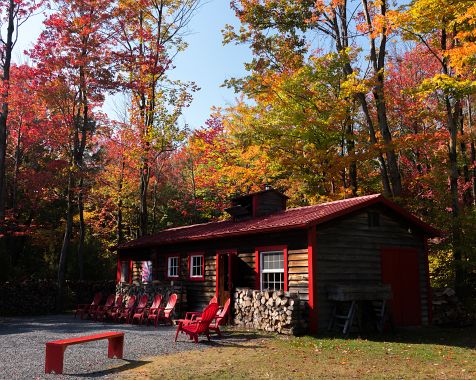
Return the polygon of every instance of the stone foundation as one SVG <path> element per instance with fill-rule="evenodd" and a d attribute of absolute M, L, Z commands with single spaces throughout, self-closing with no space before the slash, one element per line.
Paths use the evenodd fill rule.
<path fill-rule="evenodd" d="M 186 292 L 182 287 L 165 285 L 162 283 L 151 282 L 153 283 L 135 283 L 131 284 L 127 283 L 118 283 L 116 286 L 116 295 L 123 294 L 124 304 L 126 304 L 128 299 L 134 294 L 137 298 L 145 294 L 148 296 L 148 307 L 152 304 L 154 296 L 161 293 L 163 297 L 161 306 L 165 306 L 171 293 L 176 293 L 178 297 L 174 313 L 174 318 L 176 318 L 186 311 L 187 301 Z"/>

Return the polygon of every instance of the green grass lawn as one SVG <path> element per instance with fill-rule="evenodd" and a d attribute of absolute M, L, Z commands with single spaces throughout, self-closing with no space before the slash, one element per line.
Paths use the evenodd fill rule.
<path fill-rule="evenodd" d="M 476 379 L 476 327 L 461 329 L 451 329 L 429 328 L 402 330 L 394 334 L 364 338 L 354 337 L 347 339 L 329 336 L 311 337 L 288 337 L 237 331 L 227 331 L 227 339 L 218 340 L 212 345 L 199 345 L 200 350 L 171 355 L 149 358 L 151 363 L 120 374 L 125 378 L 144 379 L 287 379 L 297 378 L 312 379 L 350 379 L 354 378 L 377 379 Z"/>

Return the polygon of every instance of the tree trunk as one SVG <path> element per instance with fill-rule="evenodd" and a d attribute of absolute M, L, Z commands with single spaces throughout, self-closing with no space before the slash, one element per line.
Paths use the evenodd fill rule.
<path fill-rule="evenodd" d="M 148 229 L 148 208 L 147 201 L 148 189 L 150 173 L 150 169 L 148 164 L 148 160 L 145 156 L 141 165 L 140 182 L 140 201 L 139 218 L 140 236 L 147 235 Z"/>
<path fill-rule="evenodd" d="M 473 202 L 472 196 L 471 185 L 470 183 L 471 181 L 470 171 L 468 163 L 467 145 L 464 139 L 465 135 L 464 124 L 464 117 L 463 108 L 461 105 L 459 112 L 459 118 L 458 122 L 459 128 L 459 132 L 461 137 L 460 144 L 460 148 L 463 166 L 463 176 L 465 183 L 465 189 L 463 195 L 463 201 L 464 205 L 470 206 Z"/>
<path fill-rule="evenodd" d="M 345 138 L 347 150 L 347 155 L 351 157 L 355 156 L 355 145 L 353 125 L 351 121 L 346 123 Z M 358 184 L 357 179 L 357 164 L 355 158 L 352 158 L 349 167 L 349 179 L 348 184 L 352 192 L 352 195 L 355 196 L 357 195 L 357 188 Z"/>
<path fill-rule="evenodd" d="M 81 175 L 78 187 L 78 200 L 79 222 L 79 240 L 77 253 L 78 253 L 79 278 L 80 282 L 84 280 L 84 249 L 85 231 L 84 210 L 83 187 L 83 179 Z"/>
<path fill-rule="evenodd" d="M 464 285 L 464 270 L 462 266 L 461 236 L 460 211 L 458 193 L 458 183 L 457 148 L 458 140 L 457 142 L 459 110 L 459 102 L 455 104 L 454 111 L 451 105 L 451 101 L 449 97 L 445 95 L 445 101 L 447 117 L 447 123 L 450 136 L 450 139 L 448 147 L 449 168 L 451 204 L 452 210 L 452 224 L 451 229 L 452 233 L 453 257 L 455 272 L 455 290 L 459 295 Z"/>
<path fill-rule="evenodd" d="M 3 227 L 3 223 L 5 219 L 6 193 L 6 180 L 5 176 L 6 172 L 7 131 L 7 124 L 9 108 L 9 90 L 10 70 L 13 45 L 13 39 L 15 15 L 16 15 L 15 8 L 19 5 L 13 0 L 9 0 L 8 16 L 7 37 L 6 43 L 2 42 L 5 45 L 3 53 L 4 57 L 3 65 L 2 82 L 3 86 L 1 98 L 2 106 L 0 116 L 0 232 Z"/>
<path fill-rule="evenodd" d="M 359 101 L 366 120 L 367 127 L 371 143 L 375 146 L 378 144 L 374 127 L 370 112 L 368 108 L 368 104 L 364 94 L 362 93 L 357 94 L 357 98 Z M 380 175 L 382 183 L 384 195 L 388 196 L 392 194 L 386 163 L 382 153 L 379 148 L 377 159 L 379 166 Z"/>
<path fill-rule="evenodd" d="M 369 29 L 368 33 L 370 45 L 370 61 L 372 65 L 375 77 L 376 83 L 372 92 L 374 97 L 377 113 L 378 124 L 385 146 L 385 152 L 387 159 L 388 171 L 391 183 L 391 188 L 393 196 L 399 196 L 402 191 L 401 179 L 399 170 L 397 157 L 392 146 L 392 137 L 388 123 L 385 97 L 384 92 L 384 75 L 387 37 L 386 32 L 386 28 L 382 27 L 380 34 L 380 43 L 377 50 L 375 37 L 373 35 L 374 30 L 371 17 L 371 13 L 369 9 L 367 0 L 362 0 L 362 5 L 367 25 Z M 381 16 L 385 17 L 387 8 L 386 0 L 380 1 L 380 12 Z"/>
<path fill-rule="evenodd" d="M 123 156 L 121 162 L 121 167 L 120 176 L 118 184 L 118 189 L 117 222 L 117 244 L 121 244 L 122 243 L 124 239 L 123 228 L 123 221 L 122 208 L 123 204 L 122 195 L 123 184 L 125 165 L 125 160 Z"/>
<path fill-rule="evenodd" d="M 472 170 L 472 192 L 473 206 L 476 206 L 476 151 L 475 142 L 472 138 L 471 143 L 471 161 L 473 169 Z"/>
<path fill-rule="evenodd" d="M 87 136 L 87 131 L 90 126 L 89 113 L 89 107 L 87 95 L 87 90 L 85 70 L 83 66 L 79 67 L 80 88 L 80 92 L 78 113 L 82 110 L 82 121 L 79 125 L 80 114 L 78 114 L 77 123 L 75 123 L 75 135 L 76 136 L 74 147 L 74 163 L 79 175 L 78 192 L 79 231 L 78 251 L 79 279 L 84 281 L 84 247 L 85 233 L 84 210 L 84 196 L 83 192 L 85 169 L 83 163 L 84 152 L 86 148 Z M 84 46 L 82 52 L 82 57 L 86 57 L 87 53 L 86 49 Z M 82 43 L 86 43 L 84 39 Z M 84 36 L 85 40 L 88 37 Z"/>
<path fill-rule="evenodd" d="M 61 250 L 60 255 L 58 269 L 58 286 L 57 307 L 57 311 L 61 311 L 62 309 L 63 286 L 64 282 L 66 267 L 66 261 L 70 244 L 71 237 L 72 233 L 73 223 L 73 214 L 74 192 L 73 194 L 74 185 L 73 172 L 70 170 L 68 174 L 67 199 L 67 204 L 66 223 L 64 236 Z"/>
<path fill-rule="evenodd" d="M 17 190 L 18 178 L 20 169 L 21 153 L 21 122 L 16 133 L 18 133 L 17 138 L 15 150 L 15 157 L 14 170 L 13 172 L 11 201 L 13 214 L 16 215 L 17 201 Z"/>
<path fill-rule="evenodd" d="M 467 116 L 468 124 L 468 128 L 470 136 L 470 165 L 472 168 L 471 178 L 472 182 L 471 192 L 473 204 L 473 206 L 476 206 L 476 148 L 475 146 L 474 135 L 472 117 L 472 108 L 471 99 L 468 95 L 467 102 L 467 108 L 468 118 Z"/>
<path fill-rule="evenodd" d="M 397 196 L 401 195 L 402 191 L 401 179 L 399 170 L 397 157 L 395 151 L 392 146 L 392 138 L 388 123 L 387 114 L 383 91 L 383 75 L 381 76 L 382 83 L 377 86 L 374 90 L 374 96 L 376 104 L 379 128 L 385 145 L 385 154 L 387 159 L 388 171 L 390 179 L 392 192 L 393 196 Z"/>

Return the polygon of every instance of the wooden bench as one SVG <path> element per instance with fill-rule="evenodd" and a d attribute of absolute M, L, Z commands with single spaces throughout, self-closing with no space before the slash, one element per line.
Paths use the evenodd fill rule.
<path fill-rule="evenodd" d="M 64 352 L 69 345 L 79 344 L 104 339 L 108 339 L 108 358 L 117 358 L 122 359 L 123 355 L 124 332 L 107 332 L 98 334 L 73 338 L 48 342 L 46 344 L 45 367 L 45 373 L 50 373 L 54 371 L 57 374 L 63 374 L 63 368 Z"/>

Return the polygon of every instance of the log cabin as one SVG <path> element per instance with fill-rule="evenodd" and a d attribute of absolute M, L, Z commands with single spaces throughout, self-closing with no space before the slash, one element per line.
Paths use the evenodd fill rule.
<path fill-rule="evenodd" d="M 221 303 L 239 288 L 281 290 L 297 295 L 304 307 L 308 330 L 313 333 L 326 328 L 332 315 L 332 303 L 327 295 L 329 287 L 335 285 L 369 286 L 385 283 L 392 287 L 391 311 L 395 325 L 427 325 L 431 319 L 429 275 L 427 240 L 439 236 L 440 232 L 380 194 L 363 196 L 297 208 L 286 208 L 287 196 L 274 189 L 268 189 L 234 198 L 226 211 L 231 215 L 227 220 L 167 229 L 151 235 L 127 242 L 117 247 L 118 255 L 117 282 L 141 283 L 151 282 L 178 285 L 185 289 L 188 309 L 197 310 L 206 305 L 211 297 L 216 295 Z"/>

